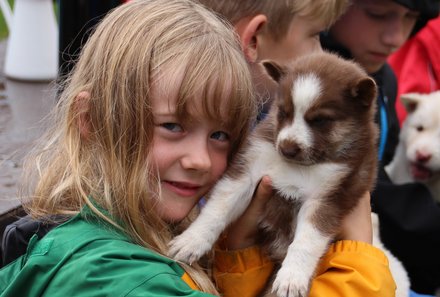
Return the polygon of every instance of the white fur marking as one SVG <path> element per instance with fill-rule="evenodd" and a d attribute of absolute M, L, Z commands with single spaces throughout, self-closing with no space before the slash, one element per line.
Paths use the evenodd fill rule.
<path fill-rule="evenodd" d="M 309 285 L 319 260 L 324 253 L 331 239 L 330 237 L 324 236 L 316 229 L 311 221 L 311 217 L 319 206 L 321 202 L 314 200 L 307 200 L 301 208 L 298 217 L 298 223 L 294 240 L 289 246 L 286 257 L 283 262 L 281 267 L 276 276 L 273 287 L 273 291 L 277 292 L 278 296 L 307 296 Z M 298 291 L 299 295 L 296 294 Z"/>
<path fill-rule="evenodd" d="M 282 157 L 274 148 L 272 144 L 265 141 L 257 140 L 253 143 L 252 150 L 258 158 L 251 158 L 254 163 L 250 172 L 254 179 L 259 179 L 262 175 L 267 175 L 271 177 L 274 187 L 287 199 L 309 199 L 312 197 L 317 197 L 337 186 L 341 179 L 348 173 L 349 169 L 346 164 L 336 163 L 321 163 L 314 165 L 306 166 L 285 162 Z"/>
<path fill-rule="evenodd" d="M 277 139 L 277 143 L 285 139 L 292 139 L 305 149 L 309 147 L 313 144 L 313 137 L 307 124 L 304 119 L 304 115 L 310 107 L 318 98 L 322 92 L 322 88 L 320 80 L 317 76 L 311 73 L 305 76 L 298 77 L 294 83 L 292 89 L 292 99 L 295 107 L 294 122 L 290 125 L 283 128 L 280 132 Z"/>

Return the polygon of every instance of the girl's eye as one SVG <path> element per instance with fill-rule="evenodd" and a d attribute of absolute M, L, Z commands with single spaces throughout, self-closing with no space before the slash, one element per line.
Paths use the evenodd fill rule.
<path fill-rule="evenodd" d="M 230 139 L 229 135 L 225 132 L 221 131 L 217 131 L 215 132 L 211 135 L 211 139 L 212 138 L 219 141 L 228 141 Z"/>
<path fill-rule="evenodd" d="M 176 123 L 163 123 L 159 126 L 161 126 L 166 129 L 172 132 L 178 133 L 179 132 L 183 132 L 183 130 L 182 126 Z"/>

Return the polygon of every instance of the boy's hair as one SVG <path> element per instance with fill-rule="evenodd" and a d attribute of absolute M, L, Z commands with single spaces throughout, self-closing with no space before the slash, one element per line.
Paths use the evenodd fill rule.
<path fill-rule="evenodd" d="M 350 0 L 242 0 L 238 1 L 234 0 L 197 0 L 201 3 L 215 12 L 222 17 L 226 19 L 233 24 L 246 17 L 254 16 L 258 14 L 262 14 L 266 15 L 268 20 L 267 29 L 277 41 L 285 35 L 292 20 L 295 15 L 299 15 L 305 17 L 322 21 L 328 27 L 333 24 L 336 20 L 346 9 Z"/>
<path fill-rule="evenodd" d="M 55 215 L 75 215 L 86 205 L 99 216 L 124 231 L 136 242 L 165 255 L 168 242 L 173 235 L 169 225 L 161 220 L 154 210 L 154 205 L 160 198 L 160 181 L 151 156 L 154 127 L 150 94 L 152 84 L 159 83 L 166 90 L 177 87 L 179 91 L 177 100 L 178 112 L 183 118 L 193 103 L 203 112 L 217 121 L 221 120 L 230 133 L 232 143 L 231 158 L 241 146 L 255 116 L 257 108 L 253 95 L 253 87 L 250 72 L 233 29 L 222 22 L 206 9 L 190 0 L 150 0 L 146 1 L 134 1 L 121 5 L 106 16 L 88 40 L 71 75 L 66 81 L 66 86 L 53 113 L 54 121 L 53 128 L 30 157 L 27 169 L 37 171 L 37 181 L 27 208 L 32 215 L 40 219 Z M 184 73 L 182 82 L 178 85 L 166 85 L 176 80 L 175 73 Z M 199 278 L 193 274 L 202 289 L 214 291 Z M 90 99 L 83 100 L 77 95 L 86 90 L 90 95 Z M 86 138 L 82 131 L 85 120 L 87 129 Z M 30 174 L 29 181 L 34 180 Z"/>

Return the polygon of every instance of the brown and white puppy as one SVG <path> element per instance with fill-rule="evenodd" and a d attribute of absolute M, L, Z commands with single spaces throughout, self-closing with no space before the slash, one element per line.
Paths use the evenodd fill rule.
<path fill-rule="evenodd" d="M 399 141 L 393 161 L 385 168 L 391 179 L 394 183 L 399 184 L 417 181 L 426 184 L 437 202 L 440 202 L 440 90 L 429 94 L 425 94 L 411 93 L 402 95 L 401 100 L 407 110 L 408 114 L 400 132 Z"/>
<path fill-rule="evenodd" d="M 211 249 L 222 231 L 232 222 L 241 215 L 249 204 L 257 184 L 264 174 L 270 176 L 276 194 L 267 204 L 267 212 L 261 219 L 261 241 L 278 267 L 272 288 L 273 292 L 279 296 L 307 296 L 310 283 L 319 260 L 339 231 L 342 218 L 356 206 L 360 197 L 373 187 L 376 175 L 377 153 L 376 145 L 377 128 L 373 120 L 375 111 L 376 85 L 358 65 L 328 53 L 317 53 L 301 58 L 295 62 L 290 70 L 284 69 L 273 63 L 267 62 L 263 63 L 271 77 L 280 85 L 268 117 L 258 125 L 249 138 L 247 144 L 233 162 L 221 180 L 217 183 L 200 215 L 189 228 L 170 243 L 170 255 L 176 259 L 190 263 L 198 259 Z"/>

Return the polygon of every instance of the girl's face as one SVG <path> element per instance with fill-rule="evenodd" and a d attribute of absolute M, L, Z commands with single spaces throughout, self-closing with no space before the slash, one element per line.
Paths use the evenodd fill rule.
<path fill-rule="evenodd" d="M 189 118 L 179 119 L 176 113 L 176 106 L 177 90 L 173 92 L 167 92 L 161 95 L 153 92 L 152 107 L 154 120 L 153 159 L 157 167 L 160 179 L 161 196 L 156 205 L 156 209 L 161 217 L 168 222 L 178 222 L 185 218 L 199 200 L 203 196 L 210 190 L 226 169 L 231 145 L 228 132 L 221 126 L 220 121 L 211 120 L 196 109 L 197 104 L 189 103 Z M 198 99 L 192 101 L 198 102 Z"/>

